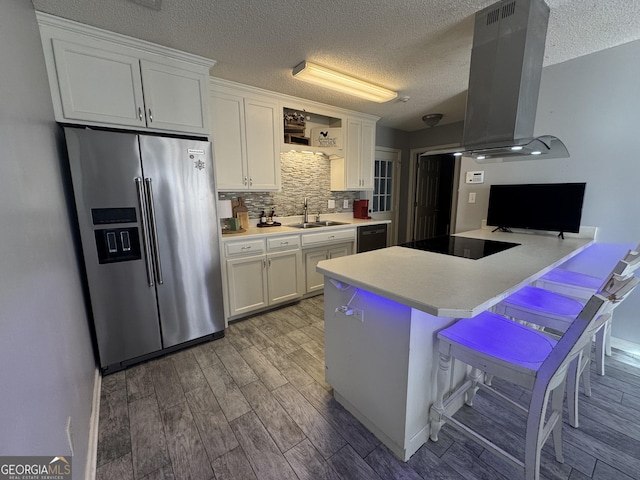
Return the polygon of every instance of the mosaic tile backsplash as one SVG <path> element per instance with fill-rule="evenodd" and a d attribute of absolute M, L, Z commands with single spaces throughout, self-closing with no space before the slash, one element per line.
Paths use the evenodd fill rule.
<path fill-rule="evenodd" d="M 250 218 L 258 218 L 263 210 L 268 213 L 273 209 L 277 216 L 291 216 L 303 214 L 304 197 L 307 197 L 309 215 L 332 213 L 338 213 L 352 211 L 353 200 L 359 199 L 360 192 L 330 192 L 330 161 L 327 157 L 320 155 L 288 152 L 280 154 L 281 168 L 281 180 L 282 190 L 278 192 L 219 192 L 219 199 L 235 200 L 239 197 L 243 198 L 248 209 Z M 332 209 L 327 208 L 329 199 L 335 200 L 336 208 Z M 349 209 L 343 209 L 343 202 L 346 198 L 349 202 Z"/>

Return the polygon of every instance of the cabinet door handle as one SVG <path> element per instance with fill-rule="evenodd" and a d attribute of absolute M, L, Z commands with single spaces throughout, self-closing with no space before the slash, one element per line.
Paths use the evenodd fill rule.
<path fill-rule="evenodd" d="M 138 107 L 139 120 L 142 121 L 143 121 L 143 113 L 141 107 Z"/>
<path fill-rule="evenodd" d="M 248 184 L 247 177 L 244 177 L 244 185 L 246 186 Z"/>
<path fill-rule="evenodd" d="M 266 268 L 266 261 L 267 260 L 263 259 L 263 268 Z"/>
<path fill-rule="evenodd" d="M 252 176 L 251 178 L 250 176 L 249 182 L 249 186 L 252 186 L 253 184 Z"/>
<path fill-rule="evenodd" d="M 268 266 L 271 267 L 271 259 L 269 259 L 268 262 Z"/>
<path fill-rule="evenodd" d="M 290 243 L 287 241 L 282 241 L 281 240 L 280 245 L 287 245 Z"/>
<path fill-rule="evenodd" d="M 335 238 L 335 235 L 332 235 L 327 238 L 330 240 Z"/>
<path fill-rule="evenodd" d="M 153 117 L 151 109 L 149 107 L 149 118 L 150 122 L 153 122 Z"/>
<path fill-rule="evenodd" d="M 241 247 L 241 250 L 249 250 L 253 247 L 249 246 L 245 246 Z"/>

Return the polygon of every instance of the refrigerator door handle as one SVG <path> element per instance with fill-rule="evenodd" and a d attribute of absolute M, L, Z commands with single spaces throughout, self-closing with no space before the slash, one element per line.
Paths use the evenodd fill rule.
<path fill-rule="evenodd" d="M 162 270 L 159 252 L 159 245 L 157 232 L 156 219 L 152 186 L 152 182 L 151 178 L 145 178 L 145 182 L 148 202 L 148 209 L 150 217 L 150 228 L 152 240 L 156 278 L 157 283 L 161 285 L 164 283 L 163 280 Z"/>
<path fill-rule="evenodd" d="M 138 198 L 142 228 L 141 229 L 141 234 L 143 242 L 145 264 L 148 282 L 148 287 L 154 287 L 153 271 L 150 263 L 151 255 L 149 240 L 147 234 L 149 230 L 148 229 L 144 196 L 142 181 L 139 177 L 135 179 L 136 187 Z"/>

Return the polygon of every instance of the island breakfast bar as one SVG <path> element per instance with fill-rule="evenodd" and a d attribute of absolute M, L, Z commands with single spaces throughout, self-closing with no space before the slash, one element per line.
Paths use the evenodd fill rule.
<path fill-rule="evenodd" d="M 510 249 L 475 260 L 403 247 L 393 247 L 319 262 L 317 270 L 325 275 L 324 299 L 326 380 L 333 387 L 335 398 L 379 438 L 396 456 L 405 461 L 427 441 L 429 433 L 429 409 L 434 400 L 438 359 L 436 340 L 438 331 L 452 324 L 459 318 L 468 318 L 488 309 L 509 295 L 585 249 L 593 242 L 593 235 L 562 239 L 552 235 L 494 232 L 487 228 L 458 234 L 467 238 L 487 239 L 521 244 Z M 455 364 L 452 370 L 452 383 L 456 385 L 463 381 L 467 366 Z"/>

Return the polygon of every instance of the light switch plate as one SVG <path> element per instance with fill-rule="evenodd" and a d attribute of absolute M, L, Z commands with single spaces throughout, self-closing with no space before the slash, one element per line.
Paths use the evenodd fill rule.
<path fill-rule="evenodd" d="M 349 202 L 346 198 L 344 201 L 343 199 L 343 207 L 344 209 L 348 209 L 349 207 Z"/>
<path fill-rule="evenodd" d="M 334 209 L 335 207 L 335 200 L 333 199 L 329 199 L 328 202 L 328 208 L 330 209 Z"/>
<path fill-rule="evenodd" d="M 476 192 L 469 192 L 468 203 L 473 204 L 471 203 L 476 203 Z"/>

